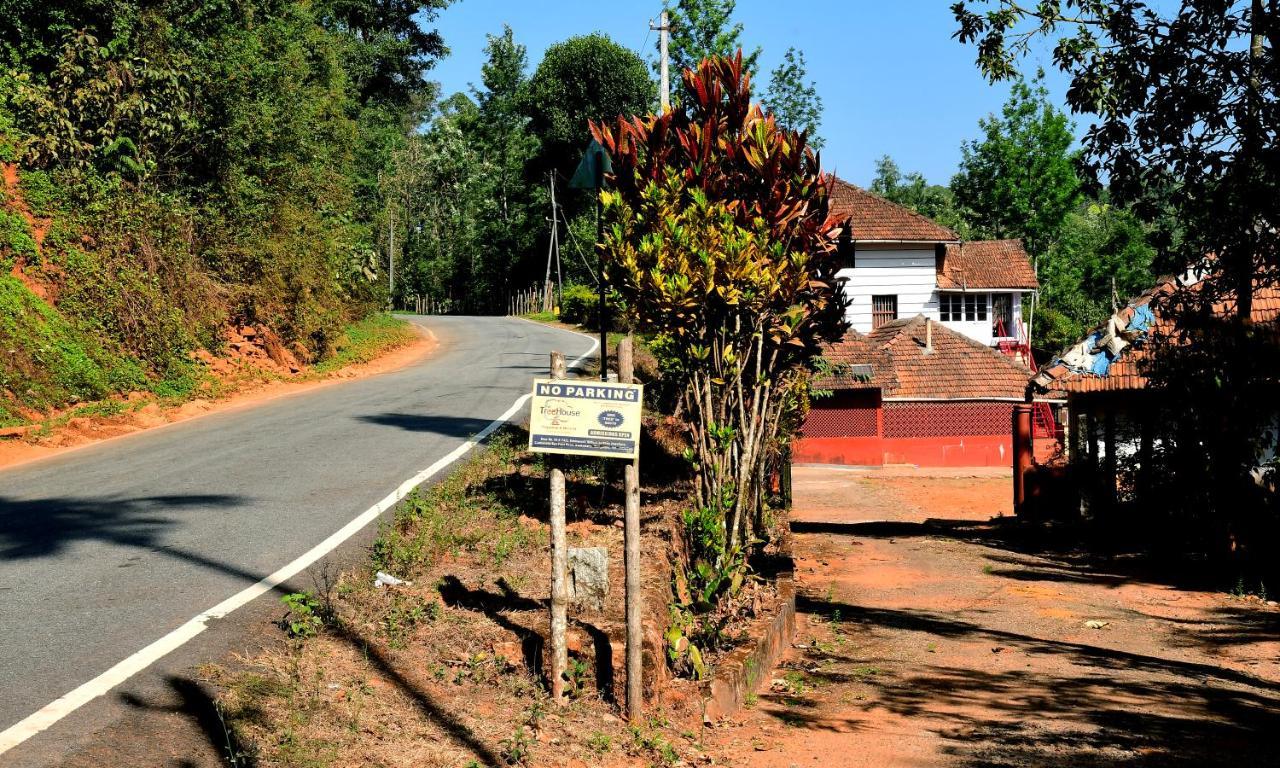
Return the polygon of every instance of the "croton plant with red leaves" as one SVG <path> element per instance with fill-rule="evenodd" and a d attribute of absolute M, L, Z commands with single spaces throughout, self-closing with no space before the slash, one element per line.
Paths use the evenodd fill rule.
<path fill-rule="evenodd" d="M 751 100 L 750 81 L 738 56 L 710 58 L 684 73 L 684 96 L 680 110 L 591 126 L 593 135 L 611 156 L 613 171 L 602 194 L 605 216 L 604 252 L 609 283 L 624 296 L 634 327 L 650 333 L 666 377 L 672 377 L 681 391 L 681 413 L 689 423 L 690 456 L 697 469 L 696 534 L 689 543 L 694 558 L 691 601 L 706 606 L 736 587 L 749 544 L 759 529 L 767 474 L 807 403 L 807 366 L 822 341 L 838 338 L 844 329 L 842 296 L 835 281 L 835 222 L 828 215 L 828 184 L 805 134 L 784 129 Z"/>

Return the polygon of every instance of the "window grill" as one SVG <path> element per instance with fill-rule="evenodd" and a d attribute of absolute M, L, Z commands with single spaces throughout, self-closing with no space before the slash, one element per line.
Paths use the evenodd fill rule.
<path fill-rule="evenodd" d="M 873 329 L 877 328 L 898 318 L 898 297 L 894 295 L 880 295 L 872 297 L 872 325 Z"/>

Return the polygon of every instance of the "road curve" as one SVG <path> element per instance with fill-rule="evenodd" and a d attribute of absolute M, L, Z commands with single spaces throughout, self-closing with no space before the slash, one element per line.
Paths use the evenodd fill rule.
<path fill-rule="evenodd" d="M 571 360 L 592 350 L 588 337 L 510 318 L 412 317 L 437 335 L 441 345 L 430 358 L 395 372 L 338 384 L 96 445 L 0 473 L 0 732 L 316 546 L 402 484 L 503 415 L 529 389 L 532 377 L 546 375 L 549 351 L 559 348 Z M 21 758 L 25 743 L 0 758 L 0 765 Z"/>

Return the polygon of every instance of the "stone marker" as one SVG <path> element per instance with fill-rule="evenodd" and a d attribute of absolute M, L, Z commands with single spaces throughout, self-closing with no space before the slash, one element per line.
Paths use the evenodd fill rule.
<path fill-rule="evenodd" d="M 604 599 L 609 593 L 608 552 L 605 547 L 587 547 L 585 548 L 569 548 L 568 557 L 570 598 L 573 603 L 597 611 L 603 610 Z"/>

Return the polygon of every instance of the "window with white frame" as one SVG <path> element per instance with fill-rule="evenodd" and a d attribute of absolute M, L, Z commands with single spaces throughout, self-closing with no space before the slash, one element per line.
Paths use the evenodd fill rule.
<path fill-rule="evenodd" d="M 958 294 L 944 293 L 940 295 L 940 320 L 945 322 L 954 321 L 961 321 L 963 313 L 963 297 Z"/>
<path fill-rule="evenodd" d="M 963 294 L 945 293 L 940 295 L 940 320 L 945 322 L 976 321 L 985 321 L 988 317 L 988 309 L 987 294 L 977 294 L 969 293 Z"/>
<path fill-rule="evenodd" d="M 987 300 L 987 294 L 964 294 L 965 318 L 966 321 L 985 321 L 988 315 Z"/>

